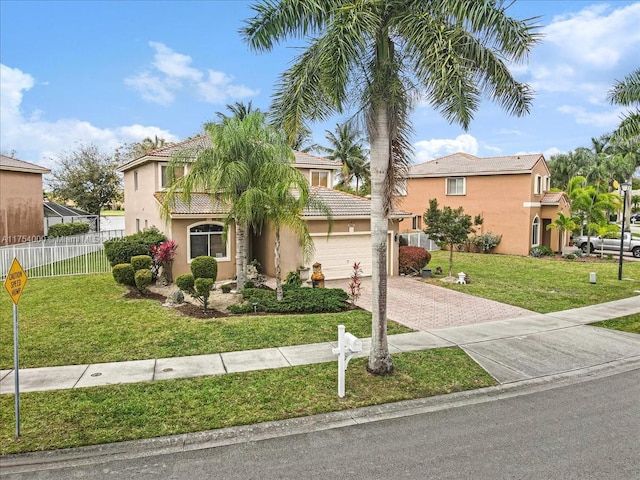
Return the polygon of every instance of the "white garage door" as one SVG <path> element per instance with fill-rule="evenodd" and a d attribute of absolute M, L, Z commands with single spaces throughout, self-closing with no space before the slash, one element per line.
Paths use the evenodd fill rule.
<path fill-rule="evenodd" d="M 350 278 L 353 271 L 353 266 L 355 262 L 360 262 L 360 266 L 363 272 L 362 276 L 371 276 L 372 268 L 371 245 L 371 237 L 370 233 L 362 234 L 355 234 L 331 234 L 328 238 L 325 234 L 313 237 L 315 245 L 315 252 L 312 263 L 318 262 L 322 264 L 322 271 L 326 280 L 335 279 L 341 279 Z"/>

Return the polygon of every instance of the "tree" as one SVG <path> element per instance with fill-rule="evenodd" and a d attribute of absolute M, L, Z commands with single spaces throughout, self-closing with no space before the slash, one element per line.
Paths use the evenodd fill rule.
<path fill-rule="evenodd" d="M 624 141 L 640 141 L 640 67 L 628 75 L 621 81 L 616 82 L 612 88 L 608 93 L 608 99 L 613 105 L 631 106 L 635 106 L 635 110 L 629 111 L 622 119 L 621 123 L 616 131 L 614 135 Z"/>
<path fill-rule="evenodd" d="M 254 109 L 250 100 L 247 105 L 243 102 L 236 102 L 233 104 L 227 104 L 226 106 L 227 110 L 233 114 L 230 116 L 222 112 L 216 112 L 216 115 L 221 122 L 223 122 L 230 118 L 236 118 L 241 120 L 253 112 L 258 112 L 260 109 Z"/>
<path fill-rule="evenodd" d="M 563 244 L 563 240 L 566 232 L 572 232 L 578 227 L 578 223 L 576 223 L 580 220 L 576 217 L 568 215 L 564 215 L 562 212 L 558 212 L 555 220 L 546 227 L 548 229 L 558 229 L 558 235 L 559 245 L 558 251 L 562 251 Z"/>
<path fill-rule="evenodd" d="M 310 43 L 281 77 L 272 107 L 276 122 L 292 141 L 306 121 L 327 121 L 332 114 L 353 105 L 366 128 L 370 147 L 372 260 L 372 341 L 367 371 L 377 374 L 393 373 L 393 363 L 388 349 L 386 329 L 388 215 L 391 211 L 396 181 L 404 177 L 412 149 L 409 139 L 411 125 L 409 117 L 414 101 L 422 96 L 450 122 L 458 123 L 467 129 L 484 93 L 510 113 L 520 115 L 528 113 L 533 95 L 529 87 L 513 78 L 506 64 L 521 64 L 538 38 L 532 20 L 519 21 L 508 16 L 501 1 L 456 0 L 372 0 L 367 2 L 350 0 L 298 0 L 261 0 L 253 6 L 255 14 L 240 31 L 250 46 L 257 51 L 269 51 L 279 42 L 290 37 L 307 37 Z"/>
<path fill-rule="evenodd" d="M 475 232 L 473 226 L 482 225 L 482 217 L 476 216 L 473 222 L 471 216 L 463 213 L 463 207 L 459 207 L 455 209 L 445 206 L 441 211 L 438 207 L 437 199 L 431 199 L 429 202 L 429 208 L 424 212 L 425 233 L 441 247 L 448 247 L 450 252 L 449 257 L 449 277 L 453 279 L 453 253 L 455 247 L 466 242 L 470 234 Z"/>
<path fill-rule="evenodd" d="M 52 170 L 52 177 L 48 183 L 54 196 L 64 201 L 73 201 L 77 207 L 97 216 L 98 220 L 97 228 L 99 231 L 99 223 L 100 213 L 103 208 L 122 198 L 121 177 L 117 171 L 118 163 L 115 155 L 109 155 L 100 151 L 96 145 L 79 144 L 76 150 L 63 153 L 57 162 L 58 166 Z"/>
<path fill-rule="evenodd" d="M 236 241 L 236 262 L 237 288 L 242 289 L 246 281 L 247 249 L 250 229 L 260 230 L 267 215 L 268 205 L 265 201 L 265 186 L 290 180 L 296 168 L 292 165 L 293 153 L 282 134 L 267 123 L 265 115 L 258 111 L 252 111 L 242 118 L 229 117 L 219 123 L 209 123 L 204 127 L 211 138 L 211 147 L 195 151 L 185 149 L 180 151 L 170 160 L 168 169 L 170 186 L 162 201 L 162 213 L 166 218 L 178 197 L 190 204 L 193 192 L 208 192 L 213 201 L 219 201 L 229 206 L 229 212 L 225 220 L 225 236 L 231 223 L 235 223 Z M 188 173 L 179 179 L 171 178 L 174 167 L 190 165 Z"/>
<path fill-rule="evenodd" d="M 590 232 L 602 238 L 611 238 L 616 236 L 620 234 L 620 230 L 617 225 L 612 224 L 604 222 L 599 224 L 591 224 L 587 226 Z M 600 257 L 603 258 L 604 256 L 604 242 L 600 242 Z"/>
<path fill-rule="evenodd" d="M 360 132 L 354 128 L 352 122 L 348 122 L 341 124 L 337 124 L 334 132 L 326 130 L 326 138 L 330 146 L 320 146 L 319 150 L 328 154 L 327 157 L 332 160 L 341 161 L 342 167 L 339 176 L 339 184 L 336 186 L 346 191 L 350 191 L 352 183 L 355 179 L 356 185 L 355 191 L 357 195 L 359 191 L 360 182 L 364 180 L 368 172 L 365 147 L 364 149 L 363 144 L 364 140 L 360 137 Z"/>

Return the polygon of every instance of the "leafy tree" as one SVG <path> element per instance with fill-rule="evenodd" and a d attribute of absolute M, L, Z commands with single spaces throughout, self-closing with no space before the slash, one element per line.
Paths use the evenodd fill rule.
<path fill-rule="evenodd" d="M 473 222 L 471 216 L 463 213 L 463 207 L 459 207 L 455 209 L 446 206 L 439 210 L 437 199 L 431 199 L 429 202 L 429 207 L 424 214 L 424 221 L 425 225 L 424 232 L 441 247 L 448 246 L 450 254 L 449 257 L 449 277 L 453 277 L 453 254 L 455 247 L 466 242 L 470 234 L 475 232 L 474 226 L 482 225 L 482 217 L 476 216 Z"/>
<path fill-rule="evenodd" d="M 254 109 L 250 100 L 247 105 L 243 102 L 236 102 L 233 104 L 227 104 L 226 107 L 228 111 L 233 115 L 229 116 L 223 112 L 216 112 L 216 115 L 221 122 L 223 122 L 231 118 L 236 118 L 241 120 L 253 112 L 258 112 L 260 109 Z"/>
<path fill-rule="evenodd" d="M 252 7 L 255 14 L 240 31 L 254 50 L 269 51 L 276 44 L 290 37 L 307 37 L 309 44 L 281 77 L 272 107 L 276 123 L 281 126 L 292 142 L 306 121 L 328 120 L 332 114 L 350 106 L 355 108 L 366 126 L 371 151 L 372 309 L 372 342 L 367 371 L 377 374 L 393 373 L 393 363 L 388 349 L 386 329 L 387 233 L 396 181 L 404 177 L 412 150 L 409 138 L 411 127 L 409 117 L 414 101 L 421 95 L 450 122 L 457 122 L 467 129 L 484 93 L 511 113 L 521 115 L 528 113 L 533 95 L 529 87 L 514 80 L 506 64 L 522 62 L 539 37 L 531 20 L 519 21 L 508 16 L 501 1 L 455 0 L 420 1 L 416 0 L 327 0 L 320 2 L 316 0 L 261 0 Z"/>
<path fill-rule="evenodd" d="M 327 158 L 341 162 L 342 166 L 337 187 L 346 191 L 350 191 L 352 182 L 355 180 L 356 186 L 355 191 L 358 195 L 360 183 L 369 175 L 368 163 L 366 157 L 366 150 L 363 146 L 364 139 L 360 137 L 361 133 L 353 127 L 353 123 L 347 122 L 342 124 L 337 124 L 334 132 L 326 130 L 326 138 L 330 146 L 322 146 L 318 149 L 327 154 Z"/>
<path fill-rule="evenodd" d="M 296 168 L 292 165 L 293 153 L 281 133 L 267 123 L 265 115 L 258 111 L 252 111 L 242 118 L 230 117 L 218 123 L 209 123 L 204 127 L 211 138 L 211 147 L 197 151 L 181 150 L 169 163 L 170 167 L 190 165 L 189 172 L 181 178 L 169 178 L 171 186 L 167 191 L 162 204 L 162 214 L 167 217 L 178 196 L 190 204 L 192 193 L 199 192 L 209 193 L 214 201 L 220 201 L 229 206 L 229 212 L 225 220 L 225 236 L 231 223 L 235 223 L 237 288 L 242 289 L 246 281 L 249 230 L 259 231 L 267 217 L 266 186 L 290 180 Z M 169 168 L 170 177 L 174 168 Z"/>
<path fill-rule="evenodd" d="M 561 251 L 563 246 L 563 240 L 566 232 L 572 232 L 577 229 L 578 225 L 579 218 L 569 215 L 565 215 L 561 212 L 557 212 L 557 217 L 552 223 L 547 226 L 547 229 L 558 229 L 558 241 L 559 239 L 558 251 Z"/>
<path fill-rule="evenodd" d="M 617 225 L 612 224 L 605 222 L 598 224 L 592 224 L 588 225 L 589 231 L 595 235 L 602 238 L 613 238 L 621 233 Z M 600 247 L 600 257 L 603 258 L 604 256 L 604 242 L 601 242 Z"/>
<path fill-rule="evenodd" d="M 594 157 L 593 153 L 589 148 L 581 147 L 570 152 L 553 155 L 548 163 L 551 175 L 551 187 L 555 189 L 566 190 L 570 179 L 577 176 L 586 174 L 587 170 L 594 162 Z"/>
<path fill-rule="evenodd" d="M 76 150 L 63 153 L 57 162 L 58 166 L 52 170 L 52 177 L 48 182 L 54 196 L 64 201 L 72 201 L 81 209 L 98 216 L 98 231 L 100 213 L 103 208 L 121 199 L 122 195 L 121 177 L 116 170 L 118 166 L 116 156 L 107 154 L 100 151 L 97 146 L 80 144 Z"/>
<path fill-rule="evenodd" d="M 628 75 L 621 81 L 616 82 L 608 94 L 608 99 L 613 105 L 631 106 L 635 106 L 635 109 L 628 112 L 623 118 L 620 125 L 614 135 L 624 141 L 629 141 L 640 142 L 640 67 L 633 72 Z"/>

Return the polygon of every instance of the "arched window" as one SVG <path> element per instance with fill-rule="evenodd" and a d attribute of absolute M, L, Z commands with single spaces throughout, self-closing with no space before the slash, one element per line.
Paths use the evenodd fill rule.
<path fill-rule="evenodd" d="M 540 220 L 537 214 L 533 220 L 532 226 L 532 230 L 531 242 L 532 246 L 538 246 L 540 243 Z"/>
<path fill-rule="evenodd" d="M 223 228 L 222 224 L 207 223 L 195 225 L 189 228 L 189 260 L 199 256 L 210 256 L 220 260 L 228 260 L 228 247 L 227 242 L 223 241 Z"/>

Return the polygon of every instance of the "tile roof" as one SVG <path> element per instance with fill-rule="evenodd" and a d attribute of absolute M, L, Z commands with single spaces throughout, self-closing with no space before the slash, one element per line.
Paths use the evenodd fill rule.
<path fill-rule="evenodd" d="M 546 192 L 541 200 L 541 204 L 546 205 L 555 205 L 559 204 L 560 200 L 564 197 L 566 198 L 567 202 L 569 201 L 566 193 L 562 192 Z"/>
<path fill-rule="evenodd" d="M 144 159 L 168 160 L 179 152 L 187 150 L 193 151 L 194 155 L 200 150 L 212 147 L 210 137 L 206 135 L 202 135 L 185 140 L 182 142 L 163 147 L 150 153 L 126 163 L 119 168 L 124 171 L 133 166 L 144 162 Z M 304 152 L 294 151 L 295 161 L 296 166 L 309 168 L 340 169 L 342 164 L 339 162 Z"/>
<path fill-rule="evenodd" d="M 543 158 L 542 154 L 532 154 L 482 158 L 460 152 L 409 167 L 408 178 L 449 176 L 454 175 L 496 175 L 507 174 L 530 173 L 537 162 Z"/>
<path fill-rule="evenodd" d="M 44 167 L 28 162 L 16 159 L 15 158 L 3 155 L 0 155 L 0 170 L 15 171 L 34 173 L 38 173 L 43 174 L 50 173 L 50 170 Z"/>
<path fill-rule="evenodd" d="M 369 217 L 371 213 L 371 200 L 337 190 L 321 187 L 312 187 L 312 194 L 327 205 L 331 211 L 334 218 L 346 218 Z M 171 210 L 171 215 L 226 215 L 229 211 L 228 206 L 216 199 L 212 206 L 211 195 L 204 193 L 193 193 L 190 204 L 178 198 Z M 320 210 L 311 208 L 304 209 L 302 216 L 306 218 L 323 218 L 327 215 Z M 410 216 L 409 213 L 397 210 L 392 213 L 392 217 L 405 216 Z M 164 192 L 156 192 L 154 196 L 160 204 L 164 197 Z"/>
<path fill-rule="evenodd" d="M 173 215 L 217 215 L 221 214 L 226 215 L 229 211 L 229 207 L 223 203 L 216 199 L 213 203 L 210 195 L 206 193 L 193 193 L 191 196 L 191 202 L 189 203 L 178 197 L 170 212 Z M 162 203 L 164 196 L 164 192 L 157 192 L 153 195 L 159 203 Z"/>

